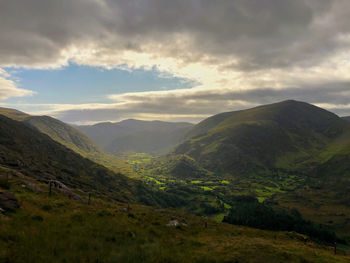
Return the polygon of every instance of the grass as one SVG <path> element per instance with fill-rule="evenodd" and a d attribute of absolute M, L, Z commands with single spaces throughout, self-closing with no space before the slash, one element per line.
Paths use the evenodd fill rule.
<path fill-rule="evenodd" d="M 216 202 L 221 201 L 225 204 L 229 205 L 230 197 L 234 195 L 252 195 L 256 197 L 259 202 L 269 202 L 276 203 L 279 208 L 295 208 L 300 211 L 305 218 L 317 223 L 328 225 L 339 235 L 350 240 L 349 236 L 350 230 L 350 211 L 347 205 L 338 205 L 337 202 L 342 202 L 346 199 L 346 195 L 342 196 L 333 191 L 332 194 L 325 197 L 319 196 L 319 190 L 318 192 L 308 187 L 314 185 L 307 180 L 310 180 L 307 174 L 302 174 L 297 171 L 289 170 L 279 170 L 275 175 L 260 173 L 262 174 L 253 173 L 246 177 L 240 176 L 213 174 L 200 177 L 192 177 L 179 179 L 170 175 L 167 169 L 172 162 L 166 162 L 161 158 L 152 157 L 145 154 L 135 154 L 124 158 L 132 160 L 138 160 L 138 164 L 134 164 L 140 178 L 155 189 L 159 189 L 168 192 L 175 188 L 174 193 L 186 199 L 185 203 L 181 208 L 194 214 L 212 217 L 214 215 L 227 212 L 230 208 L 226 205 L 218 206 Z M 342 141 L 338 141 L 329 147 L 330 153 L 345 151 L 341 146 Z M 301 199 L 294 196 L 296 192 L 300 192 L 305 187 L 310 190 L 297 195 L 307 197 Z M 318 161 L 327 160 L 324 156 L 320 157 L 315 154 L 314 159 Z M 217 199 L 212 202 L 207 202 L 206 198 L 214 195 Z M 291 162 L 291 156 L 286 155 L 285 161 Z M 302 156 L 296 156 L 296 159 L 303 159 Z M 211 211 L 208 206 L 213 207 Z"/>
<path fill-rule="evenodd" d="M 211 191 L 214 189 L 211 187 L 205 186 L 201 186 L 201 188 L 205 191 Z"/>
<path fill-rule="evenodd" d="M 298 234 L 283 232 L 264 231 L 221 223 L 187 214 L 180 211 L 159 209 L 143 206 L 131 205 L 130 211 L 126 211 L 127 204 L 96 199 L 92 199 L 92 205 L 78 203 L 56 193 L 49 198 L 46 193 L 33 193 L 17 184 L 12 184 L 11 189 L 20 201 L 23 207 L 16 212 L 0 217 L 0 262 L 73 262 L 77 263 L 84 262 L 194 262 L 333 262 L 348 262 L 347 257 L 340 255 L 334 256 L 331 248 L 300 240 Z M 178 227 L 167 227 L 168 222 L 175 219 L 184 223 Z M 216 215 L 217 220 L 224 216 Z"/>
<path fill-rule="evenodd" d="M 220 213 L 222 214 L 217 214 L 215 217 L 216 222 L 218 222 L 218 223 L 222 222 L 224 218 L 226 215 L 227 214 Z"/>
<path fill-rule="evenodd" d="M 263 197 L 257 197 L 257 198 L 260 203 L 265 202 L 263 201 L 267 198 Z"/>

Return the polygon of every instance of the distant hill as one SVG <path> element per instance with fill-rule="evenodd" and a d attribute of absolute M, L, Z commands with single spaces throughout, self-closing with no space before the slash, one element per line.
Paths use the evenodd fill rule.
<path fill-rule="evenodd" d="M 110 153 L 118 155 L 124 152 L 139 152 L 155 154 L 166 153 L 183 140 L 184 136 L 193 126 L 193 124 L 181 122 L 179 123 L 156 121 L 145 121 L 130 119 L 115 123 L 109 122 L 83 126 L 77 126 L 75 127 L 84 133 L 95 142 L 104 150 Z"/>
<path fill-rule="evenodd" d="M 7 170 L 14 171 L 39 181 L 46 182 L 49 180 L 57 180 L 72 189 L 78 189 L 79 193 L 86 195 L 91 192 L 95 195 L 104 196 L 122 201 L 139 202 L 147 204 L 157 204 L 156 195 L 140 182 L 112 172 L 106 168 L 91 161 L 85 158 L 53 140 L 50 137 L 31 128 L 22 123 L 0 115 L 0 168 Z M 163 203 L 162 199 L 158 199 Z"/>
<path fill-rule="evenodd" d="M 122 172 L 129 175 L 131 174 L 131 168 L 127 166 L 124 162 L 112 155 L 107 154 L 102 150 L 87 136 L 75 128 L 63 122 L 48 116 L 33 116 L 14 109 L 4 108 L 0 108 L 0 114 L 15 120 L 23 122 L 27 126 L 35 129 L 47 135 L 57 142 L 78 153 L 83 156 L 112 169 L 117 172 Z"/>

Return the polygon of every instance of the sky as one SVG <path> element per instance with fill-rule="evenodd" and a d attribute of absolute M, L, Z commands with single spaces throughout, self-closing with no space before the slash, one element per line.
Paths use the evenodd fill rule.
<path fill-rule="evenodd" d="M 130 118 L 149 120 L 182 121 L 197 122 L 211 115 L 222 112 L 249 108 L 259 105 L 292 99 L 309 102 L 343 116 L 350 114 L 350 1 L 344 0 L 165 0 L 0 0 L 0 106 L 14 108 L 36 115 L 49 115 L 69 123 L 88 124 L 105 121 L 118 121 Z"/>

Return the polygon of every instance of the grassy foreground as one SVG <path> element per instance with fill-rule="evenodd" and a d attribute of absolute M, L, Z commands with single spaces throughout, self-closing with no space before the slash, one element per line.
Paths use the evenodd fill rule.
<path fill-rule="evenodd" d="M 0 262 L 126 262 L 282 262 L 350 262 L 350 258 L 344 255 L 339 251 L 338 255 L 334 255 L 333 248 L 319 245 L 309 241 L 304 241 L 304 236 L 290 232 L 280 232 L 266 231 L 220 223 L 173 210 L 158 209 L 144 206 L 133 205 L 127 210 L 127 204 L 93 199 L 91 205 L 80 203 L 69 199 L 56 192 L 49 198 L 46 192 L 34 193 L 19 184 L 12 184 L 11 189 L 21 203 L 21 208 L 14 212 L 0 215 Z M 172 219 L 179 222 L 179 226 L 166 226 Z"/>

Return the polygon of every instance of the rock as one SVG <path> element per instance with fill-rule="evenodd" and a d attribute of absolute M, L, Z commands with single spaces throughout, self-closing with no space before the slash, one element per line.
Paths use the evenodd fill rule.
<path fill-rule="evenodd" d="M 180 225 L 179 221 L 177 220 L 172 220 L 168 222 L 167 226 L 174 226 L 175 227 Z"/>
<path fill-rule="evenodd" d="M 12 211 L 20 207 L 20 205 L 18 201 L 14 195 L 11 192 L 7 191 L 3 191 L 1 192 L 0 193 L 0 208 L 6 211 Z"/>
<path fill-rule="evenodd" d="M 52 190 L 57 190 L 61 192 L 63 194 L 74 200 L 79 202 L 83 202 L 83 200 L 79 195 L 75 193 L 65 185 L 61 182 L 56 180 L 51 180 L 47 182 L 50 184 L 51 184 Z"/>

